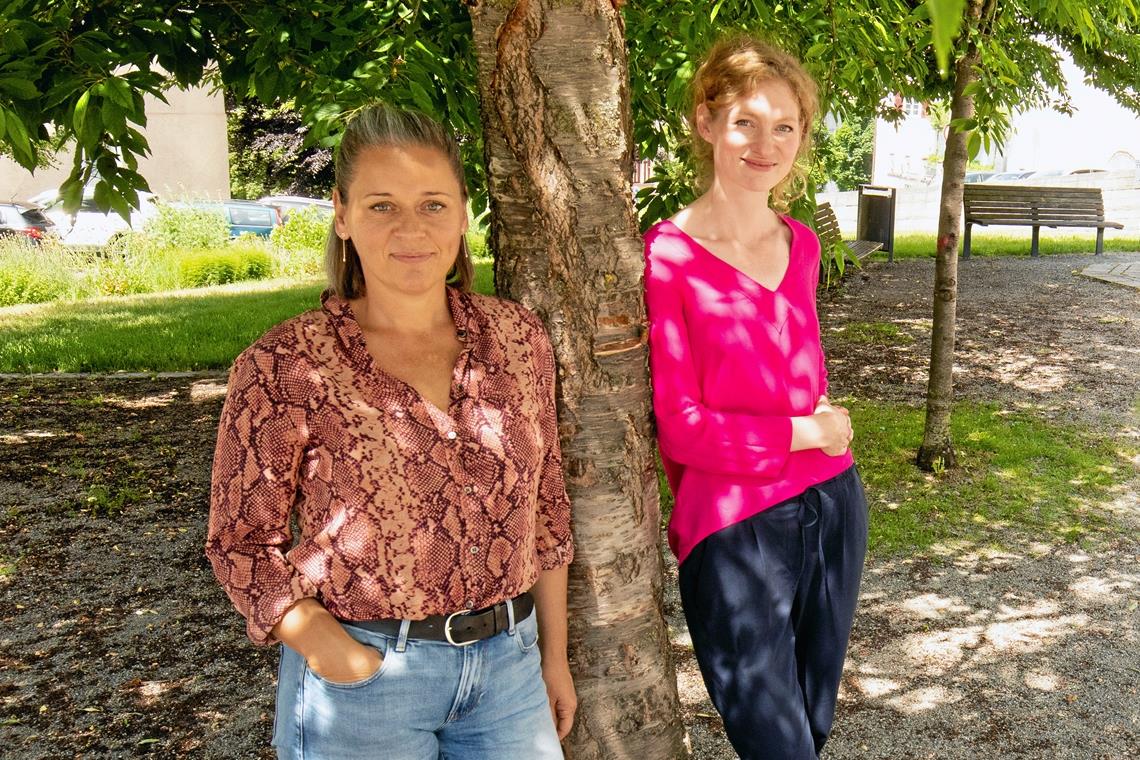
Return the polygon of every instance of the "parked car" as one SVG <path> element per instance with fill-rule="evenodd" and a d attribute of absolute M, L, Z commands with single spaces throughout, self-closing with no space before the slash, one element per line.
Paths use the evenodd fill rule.
<path fill-rule="evenodd" d="M 139 192 L 140 209 L 132 210 L 129 223 L 113 211 L 103 212 L 95 205 L 93 193 L 85 193 L 79 209 L 73 214 L 67 214 L 56 190 L 49 190 L 34 196 L 31 202 L 42 206 L 43 214 L 53 221 L 63 244 L 86 246 L 104 246 L 117 234 L 128 231 L 141 229 L 146 220 L 156 213 L 155 203 L 157 199 L 152 193 Z"/>
<path fill-rule="evenodd" d="M 272 206 L 278 210 L 283 222 L 288 220 L 291 211 L 307 208 L 319 208 L 331 215 L 334 211 L 334 207 L 331 201 L 300 196 L 282 195 L 261 197 L 258 202 Z"/>
<path fill-rule="evenodd" d="M 218 210 L 224 215 L 230 228 L 230 233 L 233 238 L 245 233 L 268 237 L 274 228 L 282 224 L 280 212 L 272 206 L 257 202 L 241 200 L 227 200 L 225 201 L 201 201 L 192 203 L 193 207 Z"/>
<path fill-rule="evenodd" d="M 1034 173 L 1031 171 L 1016 171 L 1012 172 L 1006 172 L 995 174 L 984 181 L 989 183 L 998 183 L 1015 181 L 1023 179 Z"/>
<path fill-rule="evenodd" d="M 40 242 L 45 236 L 53 231 L 54 223 L 42 213 L 38 207 L 28 204 L 12 202 L 13 203 L 0 203 L 0 237 L 20 236 L 35 242 Z"/>
<path fill-rule="evenodd" d="M 985 181 L 996 174 L 996 172 L 988 171 L 977 171 L 966 173 L 964 180 L 965 183 L 976 183 Z"/>

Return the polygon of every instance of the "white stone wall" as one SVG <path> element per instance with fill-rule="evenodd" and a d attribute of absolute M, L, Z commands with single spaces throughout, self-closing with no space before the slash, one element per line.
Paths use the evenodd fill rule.
<path fill-rule="evenodd" d="M 142 130 L 150 143 L 151 155 L 139 159 L 139 169 L 155 193 L 163 197 L 229 198 L 228 149 L 224 100 L 221 94 L 205 88 L 194 88 L 189 90 L 171 90 L 166 93 L 169 105 L 148 96 L 145 103 L 149 123 Z M 0 156 L 0 198 L 7 200 L 24 200 L 42 191 L 57 188 L 70 172 L 73 153 L 69 150 L 57 155 L 54 166 L 29 173 L 8 157 Z"/>

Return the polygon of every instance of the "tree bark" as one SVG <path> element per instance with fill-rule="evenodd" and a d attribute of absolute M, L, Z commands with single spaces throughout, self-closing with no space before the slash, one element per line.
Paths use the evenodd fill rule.
<path fill-rule="evenodd" d="M 642 292 L 642 246 L 631 198 L 632 147 L 627 60 L 622 17 L 613 0 L 477 0 L 469 2 L 478 64 L 497 291 L 532 308 L 547 325 L 559 364 L 558 394 L 560 430 L 568 488 L 572 502 L 576 558 L 570 569 L 569 616 L 571 665 L 580 702 L 577 721 L 564 746 L 570 760 L 665 759 L 686 756 L 669 638 L 661 607 L 663 569 Z"/>
<path fill-rule="evenodd" d="M 956 467 L 956 456 L 952 444 L 950 426 L 953 397 L 953 371 L 956 331 L 958 246 L 961 221 L 964 178 L 968 161 L 968 131 L 951 128 L 947 132 L 940 203 L 934 295 L 931 355 L 923 442 L 917 454 L 916 463 L 922 469 L 930 471 Z M 979 54 L 972 44 L 955 65 L 955 82 L 951 104 L 951 121 L 974 117 L 974 97 L 966 92 L 967 86 L 978 79 Z"/>

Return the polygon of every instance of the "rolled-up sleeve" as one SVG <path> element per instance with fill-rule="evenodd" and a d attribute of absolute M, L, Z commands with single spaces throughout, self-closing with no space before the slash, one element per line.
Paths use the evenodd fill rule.
<path fill-rule="evenodd" d="M 559 437 L 555 393 L 556 362 L 550 342 L 539 321 L 535 318 L 532 339 L 541 408 L 539 422 L 544 451 L 539 485 L 536 527 L 536 549 L 539 569 L 544 571 L 554 569 L 570 563 L 575 555 L 571 527 L 571 505 L 566 491 Z"/>
<path fill-rule="evenodd" d="M 290 518 L 296 496 L 305 440 L 303 411 L 281 400 L 275 380 L 279 355 L 253 347 L 238 357 L 230 375 L 229 388 L 221 416 L 213 465 L 206 554 L 220 583 L 239 612 L 247 619 L 247 635 L 256 644 L 273 643 L 272 629 L 298 600 L 318 595 L 315 586 L 291 565 L 285 554 L 292 545 Z"/>

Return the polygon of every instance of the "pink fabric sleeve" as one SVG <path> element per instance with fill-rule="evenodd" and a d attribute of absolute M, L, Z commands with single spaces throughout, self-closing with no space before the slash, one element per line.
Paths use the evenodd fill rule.
<path fill-rule="evenodd" d="M 653 401 L 660 447 L 666 457 L 681 464 L 714 473 L 774 477 L 781 472 L 790 453 L 792 436 L 791 417 L 727 412 L 711 409 L 704 404 L 694 362 L 679 285 L 669 267 L 654 263 L 651 256 L 647 256 L 645 287 L 649 324 L 650 365 L 653 389 Z"/>
<path fill-rule="evenodd" d="M 206 552 L 216 575 L 234 605 L 247 621 L 247 635 L 256 644 L 274 643 L 270 631 L 299 599 L 317 596 L 317 589 L 289 563 L 284 553 L 293 545 L 289 521 L 296 493 L 304 442 L 300 431 L 304 423 L 301 412 L 275 399 L 272 380 L 274 354 L 251 349 L 239 356 L 232 371 L 220 422 L 212 473 L 211 500 Z"/>

